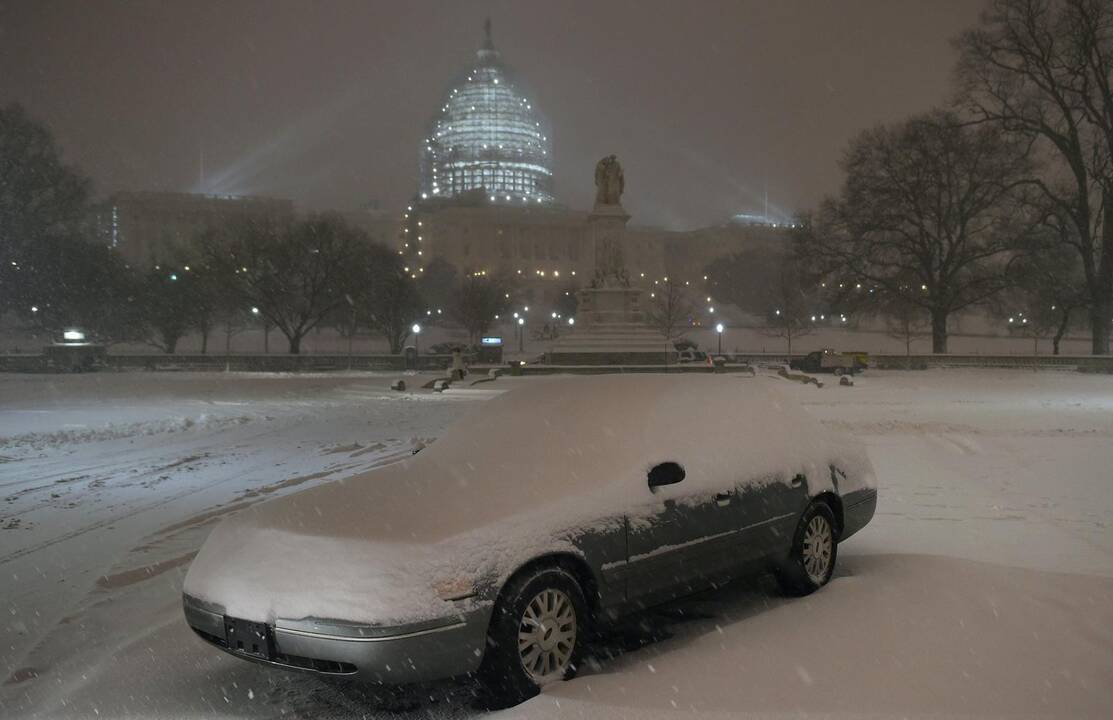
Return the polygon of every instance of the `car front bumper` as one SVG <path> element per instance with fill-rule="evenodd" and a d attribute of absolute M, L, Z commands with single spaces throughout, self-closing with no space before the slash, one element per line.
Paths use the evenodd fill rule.
<path fill-rule="evenodd" d="M 463 675 L 476 671 L 482 659 L 491 609 L 486 607 L 431 621 L 386 627 L 313 620 L 277 620 L 273 625 L 247 624 L 266 630 L 258 646 L 240 647 L 241 643 L 230 640 L 235 627 L 244 625 L 243 621 L 225 616 L 222 607 L 183 595 L 183 607 L 187 622 L 202 639 L 237 657 L 270 666 L 386 684 L 415 683 Z"/>

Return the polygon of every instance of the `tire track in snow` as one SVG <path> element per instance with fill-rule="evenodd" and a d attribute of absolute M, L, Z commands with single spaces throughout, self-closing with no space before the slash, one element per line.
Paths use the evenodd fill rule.
<path fill-rule="evenodd" d="M 0 565 L 65 541 L 74 539 L 92 531 L 109 526 L 120 521 L 166 505 L 183 498 L 238 479 L 236 475 L 220 478 L 212 482 L 204 483 L 171 495 L 165 496 L 159 500 L 134 507 L 127 512 L 108 517 L 81 527 L 62 535 L 47 539 L 4 555 L 0 555 Z M 323 478 L 347 471 L 359 466 L 359 464 L 347 464 L 333 467 L 324 472 Z"/>

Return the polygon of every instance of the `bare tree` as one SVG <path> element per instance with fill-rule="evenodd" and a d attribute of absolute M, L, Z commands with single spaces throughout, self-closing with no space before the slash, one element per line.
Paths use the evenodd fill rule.
<path fill-rule="evenodd" d="M 751 249 L 716 260 L 707 269 L 708 278 L 715 297 L 763 320 L 763 334 L 786 339 L 788 355 L 792 354 L 794 340 L 811 333 L 816 325 L 813 318 L 825 313 L 816 286 L 795 254 L 761 249 Z"/>
<path fill-rule="evenodd" d="M 418 289 L 418 283 L 406 269 L 398 255 L 384 246 L 373 244 L 366 248 L 363 264 L 366 270 L 353 289 L 356 312 L 356 322 L 365 324 L 386 339 L 392 354 L 402 353 L 404 342 L 410 334 L 413 322 L 420 317 L 422 299 Z"/>
<path fill-rule="evenodd" d="M 191 325 L 190 307 L 196 288 L 192 277 L 183 270 L 156 267 L 148 270 L 141 282 L 140 307 L 146 331 L 145 342 L 169 354 L 175 354 L 179 341 L 189 332 Z"/>
<path fill-rule="evenodd" d="M 204 241 L 206 265 L 217 269 L 223 281 L 233 288 L 244 305 L 257 308 L 264 321 L 279 329 L 287 337 L 290 354 L 299 354 L 302 339 L 341 304 L 350 288 L 351 269 L 359 262 L 359 248 L 369 243 L 363 233 L 347 225 L 337 217 L 326 215 L 312 215 L 305 219 L 291 223 L 278 219 L 238 223 L 220 233 L 210 233 Z"/>
<path fill-rule="evenodd" d="M 1063 241 L 1079 255 L 1088 296 L 1093 354 L 1110 353 L 1110 327 L 1113 316 L 1113 226 L 1108 216 L 1113 209 L 1113 5 L 1106 0 L 994 0 L 982 15 L 980 26 L 964 34 L 957 43 L 962 53 L 958 69 L 963 105 L 988 126 L 1033 144 L 1034 154 L 1043 161 L 1027 179 L 1075 229 Z"/>
<path fill-rule="evenodd" d="M 29 116 L 19 104 L 0 107 L 0 272 L 7 272 L 22 261 L 21 251 L 33 248 L 43 237 L 74 237 L 81 229 L 89 209 L 90 181 L 76 170 L 65 165 L 52 133 L 45 125 Z M 10 280 L 0 275 L 0 302 L 8 298 L 7 285 L 18 280 L 14 275 Z"/>
<path fill-rule="evenodd" d="M 904 343 L 906 351 L 906 357 L 910 357 L 912 342 L 924 335 L 930 326 L 929 318 L 924 308 L 917 304 L 908 300 L 908 296 L 902 294 L 893 298 L 887 303 L 883 314 L 889 337 L 900 340 Z"/>
<path fill-rule="evenodd" d="M 682 335 L 689 325 L 695 306 L 688 287 L 674 278 L 670 276 L 658 282 L 651 288 L 646 309 L 647 322 L 670 341 Z"/>
<path fill-rule="evenodd" d="M 803 269 L 794 255 L 783 255 L 772 269 L 763 285 L 768 302 L 765 312 L 765 323 L 764 334 L 785 339 L 787 355 L 791 358 L 793 351 L 793 340 L 813 332 L 820 303 L 809 281 L 805 280 Z"/>
<path fill-rule="evenodd" d="M 1059 355 L 1061 341 L 1067 332 L 1084 314 L 1083 310 L 1088 307 L 1090 299 L 1080 268 L 1081 262 L 1077 252 L 1062 240 L 1063 235 L 1074 233 L 1073 223 L 1052 214 L 1042 223 L 1041 232 L 1034 235 L 1024 249 L 1010 261 L 1008 269 L 1010 284 L 997 311 L 998 316 L 1007 321 L 1010 333 L 1033 337 L 1034 350 L 1038 350 L 1038 339 L 1051 337 L 1053 354 Z"/>
<path fill-rule="evenodd" d="M 449 317 L 458 323 L 468 332 L 470 344 L 475 345 L 481 336 L 486 333 L 495 321 L 495 316 L 504 313 L 509 306 L 508 298 L 510 283 L 502 277 L 491 276 L 478 272 L 468 272 L 460 279 L 447 310 Z"/>
<path fill-rule="evenodd" d="M 853 140 L 842 162 L 847 177 L 839 196 L 825 200 L 815 221 L 799 235 L 800 251 L 830 276 L 847 278 L 922 307 L 931 317 L 933 353 L 947 352 L 947 321 L 953 313 L 985 301 L 1004 288 L 1002 266 L 1023 227 L 1018 224 L 1014 196 L 1017 180 L 1028 167 L 1022 149 L 1002 139 L 996 129 L 966 127 L 951 112 L 935 111 L 898 124 L 866 131 Z"/>

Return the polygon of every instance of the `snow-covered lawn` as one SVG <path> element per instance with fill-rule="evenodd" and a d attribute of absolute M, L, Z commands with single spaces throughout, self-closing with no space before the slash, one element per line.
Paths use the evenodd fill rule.
<path fill-rule="evenodd" d="M 821 389 L 763 376 L 738 382 L 781 382 L 822 422 L 850 431 L 865 441 L 882 487 L 878 513 L 871 525 L 840 548 L 840 569 L 830 587 L 807 599 L 784 600 L 759 581 L 688 599 L 631 621 L 600 643 L 585 673 L 504 714 L 509 717 L 673 717 L 686 711 L 708 716 L 1033 715 L 1109 717 L 1113 711 L 1113 377 L 1059 372 L 997 371 L 870 372 L 850 388 L 829 384 Z M 387 374 L 259 375 L 125 373 L 50 377 L 0 374 L 0 717 L 363 716 L 376 710 L 311 677 L 269 670 L 225 656 L 194 638 L 181 617 L 179 593 L 185 568 L 215 521 L 254 502 L 368 469 L 405 455 L 415 439 L 431 439 L 486 396 L 534 379 L 507 379 L 447 394 L 390 392 Z M 474 714 L 461 690 L 450 685 L 413 711 L 413 716 L 460 717 Z"/>

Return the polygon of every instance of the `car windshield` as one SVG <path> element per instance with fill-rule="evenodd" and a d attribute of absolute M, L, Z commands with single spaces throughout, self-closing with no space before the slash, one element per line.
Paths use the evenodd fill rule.
<path fill-rule="evenodd" d="M 644 718 L 1113 717 L 1113 379 L 1113 3 L 1100 0 L 998 0 L 429 2 L 256 0 L 0 0 L 0 718 L 449 718 Z"/>

